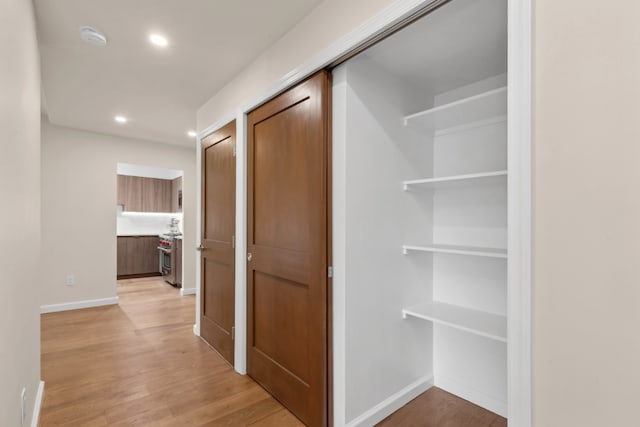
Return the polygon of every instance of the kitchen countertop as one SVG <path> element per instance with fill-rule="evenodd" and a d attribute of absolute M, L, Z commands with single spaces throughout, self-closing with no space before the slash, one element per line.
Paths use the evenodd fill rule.
<path fill-rule="evenodd" d="M 135 234 L 117 234 L 117 237 L 148 237 L 150 236 L 157 237 L 160 235 L 156 233 L 153 234 L 137 233 Z"/>

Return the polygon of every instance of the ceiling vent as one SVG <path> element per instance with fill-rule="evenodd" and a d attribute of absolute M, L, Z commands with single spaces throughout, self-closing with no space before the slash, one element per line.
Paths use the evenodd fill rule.
<path fill-rule="evenodd" d="M 88 26 L 84 26 L 80 28 L 80 36 L 82 40 L 90 44 L 97 46 L 105 46 L 107 43 L 107 39 L 105 35 L 99 32 L 93 28 Z"/>

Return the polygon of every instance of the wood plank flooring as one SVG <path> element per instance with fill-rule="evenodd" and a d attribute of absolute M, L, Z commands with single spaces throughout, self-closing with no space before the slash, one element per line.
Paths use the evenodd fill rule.
<path fill-rule="evenodd" d="M 506 419 L 436 387 L 432 387 L 378 424 L 377 427 L 507 427 Z"/>
<path fill-rule="evenodd" d="M 45 382 L 45 393 L 40 421 L 41 427 L 54 426 L 269 426 L 296 427 L 302 425 L 296 418 L 249 377 L 239 375 L 212 349 L 192 333 L 195 313 L 195 296 L 180 297 L 179 291 L 157 278 L 118 280 L 119 305 L 42 315 L 42 377 Z"/>
<path fill-rule="evenodd" d="M 297 427 L 303 426 L 296 418 L 249 377 L 236 374 L 223 358 L 192 333 L 195 309 L 195 296 L 180 297 L 179 290 L 163 282 L 161 278 L 118 280 L 119 305 L 42 315 L 42 377 L 46 384 L 40 426 L 96 427 L 105 426 L 157 426 L 161 427 L 212 426 Z M 505 427 L 507 420 L 437 388 L 432 388 L 380 423 L 380 427 Z"/>

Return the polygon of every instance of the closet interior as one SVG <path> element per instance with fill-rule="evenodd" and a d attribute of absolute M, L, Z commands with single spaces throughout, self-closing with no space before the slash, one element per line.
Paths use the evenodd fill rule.
<path fill-rule="evenodd" d="M 507 410 L 507 0 L 453 0 L 333 69 L 333 97 L 334 287 L 344 294 L 344 364 L 345 422 L 350 422 L 403 390 L 423 390 L 434 385 L 505 417 Z"/>

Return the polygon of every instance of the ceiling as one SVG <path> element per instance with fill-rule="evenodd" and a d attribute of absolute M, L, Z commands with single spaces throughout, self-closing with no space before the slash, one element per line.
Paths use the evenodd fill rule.
<path fill-rule="evenodd" d="M 411 85 L 421 87 L 432 96 L 507 72 L 507 0 L 456 0 L 450 2 L 367 50 L 362 54 L 379 66 Z"/>
<path fill-rule="evenodd" d="M 43 109 L 52 124 L 101 133 L 178 145 L 195 147 L 194 139 L 186 134 L 195 128 L 196 110 L 236 75 L 312 10 L 322 0 L 34 0 L 36 12 L 42 71 Z M 102 48 L 81 41 L 79 29 L 83 26 L 90 26 L 107 36 L 108 44 Z M 155 32 L 163 35 L 170 41 L 166 49 L 149 44 L 149 35 Z M 122 124 L 114 122 L 115 115 L 125 116 L 129 122 Z"/>

